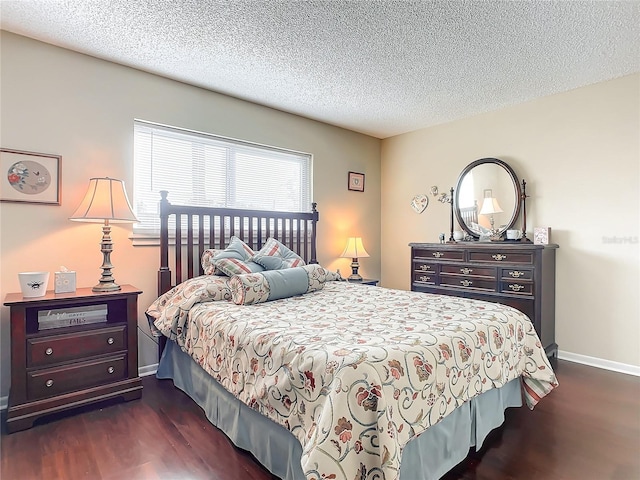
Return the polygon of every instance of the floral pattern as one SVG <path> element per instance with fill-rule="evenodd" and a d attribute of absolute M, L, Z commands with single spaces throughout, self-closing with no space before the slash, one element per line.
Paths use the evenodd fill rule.
<path fill-rule="evenodd" d="M 521 376 L 525 398 L 531 408 L 558 384 L 530 320 L 520 312 L 507 306 L 461 298 L 362 286 L 345 282 L 327 282 L 323 290 L 275 301 L 248 306 L 236 305 L 231 302 L 209 302 L 194 304 L 187 323 L 181 317 L 159 316 L 155 323 L 162 332 L 176 332 L 175 339 L 183 350 L 241 401 L 288 429 L 297 437 L 303 447 L 302 466 L 307 480 L 333 479 L 348 480 L 371 478 L 390 480 L 398 478 L 402 449 L 410 440 L 441 420 L 469 399 Z"/>

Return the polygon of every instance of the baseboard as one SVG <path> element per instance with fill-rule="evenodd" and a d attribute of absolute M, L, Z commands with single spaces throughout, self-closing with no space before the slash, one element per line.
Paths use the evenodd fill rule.
<path fill-rule="evenodd" d="M 588 356 L 559 350 L 558 353 L 558 358 L 564 360 L 576 363 L 578 363 L 603 369 L 617 372 L 636 376 L 640 376 L 640 367 L 633 365 Z"/>
<path fill-rule="evenodd" d="M 158 366 L 157 362 L 156 364 L 149 365 L 145 366 L 139 368 L 139 376 L 142 377 L 146 376 L 153 375 L 156 373 Z"/>

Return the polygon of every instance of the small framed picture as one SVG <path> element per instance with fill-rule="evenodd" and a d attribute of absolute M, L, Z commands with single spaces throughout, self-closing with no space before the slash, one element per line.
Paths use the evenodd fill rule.
<path fill-rule="evenodd" d="M 30 152 L 0 148 L 0 202 L 8 202 L 42 204 L 61 205 L 61 156 L 56 155 Z"/>
<path fill-rule="evenodd" d="M 550 227 L 534 227 L 534 244 L 546 245 L 550 243 L 551 229 Z"/>
<path fill-rule="evenodd" d="M 364 191 L 365 174 L 361 173 L 352 172 L 348 172 L 348 190 L 361 192 L 365 192 Z"/>

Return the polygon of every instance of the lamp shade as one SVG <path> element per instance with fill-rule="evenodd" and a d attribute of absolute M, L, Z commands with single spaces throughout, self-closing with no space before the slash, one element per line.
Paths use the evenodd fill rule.
<path fill-rule="evenodd" d="M 503 211 L 495 197 L 488 197 L 484 199 L 481 209 L 479 213 L 484 215 L 491 214 L 502 213 Z"/>
<path fill-rule="evenodd" d="M 91 178 L 88 189 L 80 205 L 70 219 L 74 221 L 97 222 L 103 222 L 107 220 L 111 223 L 133 223 L 138 221 L 133 212 L 124 187 L 124 182 L 119 180 L 106 177 L 104 178 Z"/>
<path fill-rule="evenodd" d="M 365 249 L 363 245 L 361 237 L 349 237 L 346 248 L 341 255 L 341 257 L 354 258 L 365 258 L 370 256 Z"/>

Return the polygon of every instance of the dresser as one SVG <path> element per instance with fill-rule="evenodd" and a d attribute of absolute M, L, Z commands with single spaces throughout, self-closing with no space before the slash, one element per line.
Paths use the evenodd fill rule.
<path fill-rule="evenodd" d="M 19 293 L 11 293 L 6 296 L 4 304 L 10 306 L 11 340 L 11 385 L 7 418 L 7 431 L 12 432 L 30 428 L 35 420 L 41 416 L 116 397 L 132 400 L 141 396 L 142 384 L 138 375 L 137 332 L 137 298 L 141 291 L 130 285 L 123 285 L 118 292 L 96 293 L 90 288 L 80 288 L 74 293 L 55 294 L 51 290 L 41 297 L 25 298 Z"/>
<path fill-rule="evenodd" d="M 558 245 L 537 245 L 521 242 L 452 242 L 444 244 L 424 243 L 411 243 L 411 290 L 416 291 L 470 298 L 506 304 L 523 312 L 531 319 L 548 356 L 557 356 L 557 346 L 555 339 L 555 256 Z"/>

